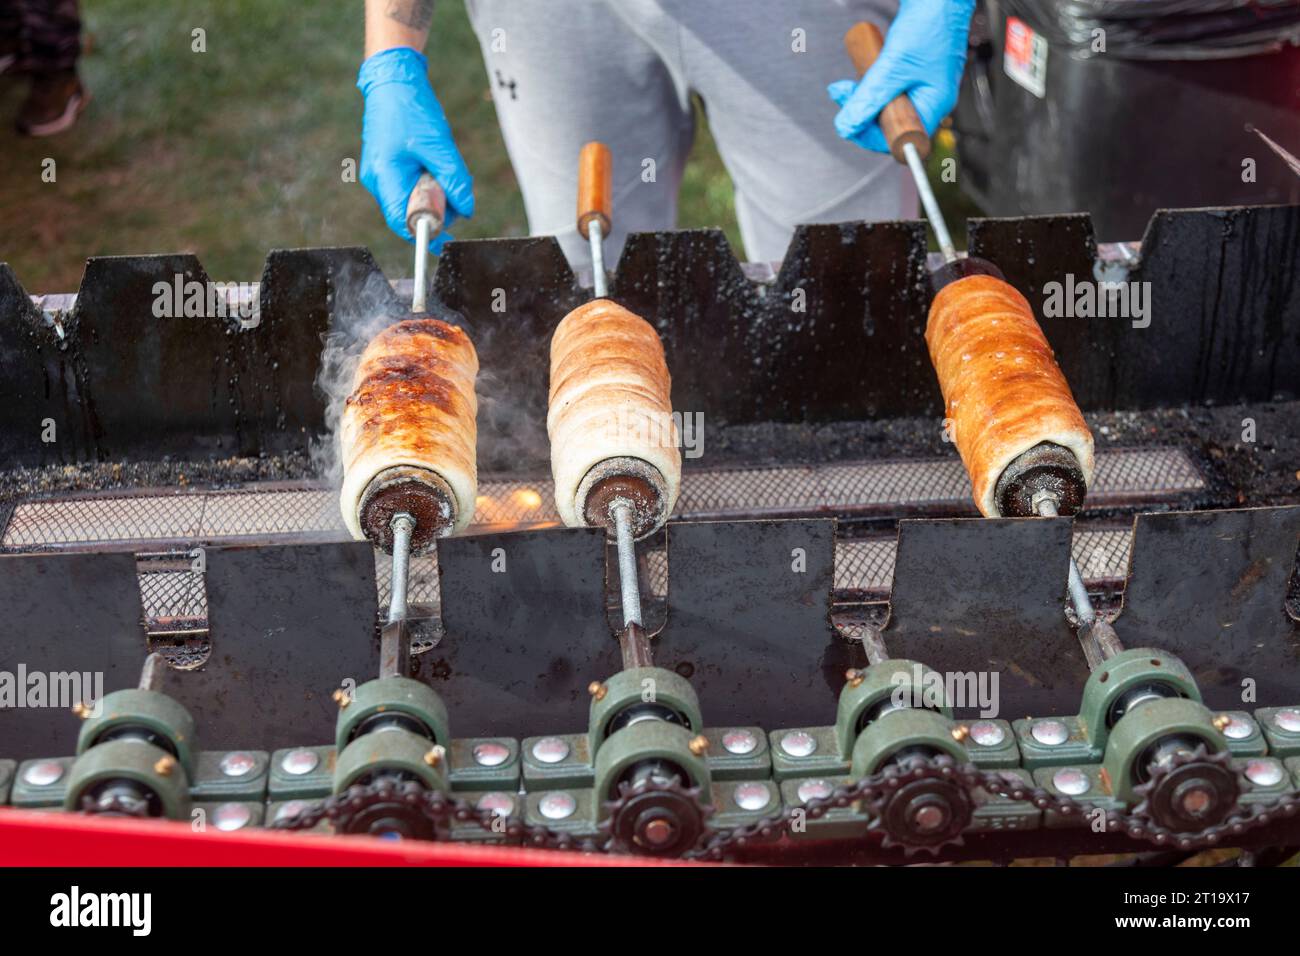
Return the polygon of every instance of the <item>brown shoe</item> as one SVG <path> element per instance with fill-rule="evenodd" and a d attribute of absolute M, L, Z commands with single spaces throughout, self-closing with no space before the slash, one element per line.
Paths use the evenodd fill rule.
<path fill-rule="evenodd" d="M 33 74 L 30 92 L 19 113 L 16 124 L 19 133 L 33 137 L 42 137 L 54 135 L 71 127 L 84 109 L 89 98 L 74 69 L 56 72 Z"/>

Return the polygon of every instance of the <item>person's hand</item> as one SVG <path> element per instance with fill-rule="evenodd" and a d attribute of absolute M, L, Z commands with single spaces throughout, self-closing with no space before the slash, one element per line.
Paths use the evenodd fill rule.
<path fill-rule="evenodd" d="M 360 172 L 361 182 L 375 198 L 390 229 L 410 242 L 415 240 L 405 221 L 408 199 L 420 175 L 426 170 L 434 176 L 446 195 L 448 224 L 459 217 L 470 218 L 474 211 L 473 181 L 454 141 L 447 119 L 428 81 L 426 57 L 410 47 L 396 47 L 376 53 L 362 63 L 356 84 L 365 97 Z M 450 235 L 445 232 L 431 240 L 430 249 L 436 253 Z"/>
<path fill-rule="evenodd" d="M 859 83 L 847 79 L 828 85 L 828 95 L 841 107 L 833 122 L 838 135 L 876 152 L 890 152 L 877 120 L 882 109 L 901 93 L 908 93 L 927 132 L 932 135 L 942 120 L 955 106 L 967 52 L 967 38 L 976 0 L 902 0 L 899 12 L 889 28 L 881 54 Z"/>

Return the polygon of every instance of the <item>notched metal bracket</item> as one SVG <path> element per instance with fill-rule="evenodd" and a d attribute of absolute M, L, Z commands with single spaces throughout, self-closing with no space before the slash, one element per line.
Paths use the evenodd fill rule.
<path fill-rule="evenodd" d="M 1285 603 L 1300 539 L 1300 506 L 1182 513 L 1137 515 L 1123 609 L 1114 627 L 1127 647 L 1147 646 L 1168 650 L 1182 659 L 1193 672 L 1209 707 L 1239 710 L 1251 703 L 1279 706 L 1300 700 L 1300 627 L 1287 613 Z M 1242 693 L 1253 688 L 1255 697 L 1246 699 Z"/>
<path fill-rule="evenodd" d="M 992 693 L 991 674 L 998 674 L 997 700 L 1015 703 L 1016 712 L 1002 717 L 1063 715 L 1077 712 L 1080 690 L 1089 675 L 1083 653 L 1064 613 L 1072 523 L 1068 518 L 978 519 L 901 520 L 889 619 L 882 635 L 891 657 L 915 659 L 940 672 L 985 677 L 985 686 Z M 958 716 L 974 716 L 982 709 L 978 702 L 959 701 Z"/>
<path fill-rule="evenodd" d="M 717 726 L 758 723 L 767 727 L 803 726 L 825 722 L 834 711 L 846 668 L 858 663 L 860 651 L 838 636 L 829 621 L 834 569 L 835 521 L 828 519 L 672 523 L 668 527 L 668 620 L 654 644 L 655 663 L 689 678 L 700 697 L 708 723 Z"/>
<path fill-rule="evenodd" d="M 584 727 L 588 707 L 587 684 L 619 669 L 619 645 L 607 626 L 604 604 L 605 549 L 603 529 L 559 529 L 445 538 L 437 542 L 444 635 L 435 647 L 413 658 L 418 676 L 437 690 L 451 712 L 455 736 L 527 736 L 542 728 Z"/>

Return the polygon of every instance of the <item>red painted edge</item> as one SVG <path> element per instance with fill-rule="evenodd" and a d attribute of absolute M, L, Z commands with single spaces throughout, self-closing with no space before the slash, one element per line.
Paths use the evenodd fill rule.
<path fill-rule="evenodd" d="M 474 844 L 384 840 L 370 837 L 283 832 L 255 829 L 227 833 L 215 830 L 195 831 L 188 822 L 146 821 L 57 812 L 0 808 L 0 866 L 256 867 L 261 866 L 417 866 L 492 867 L 605 867 L 693 865 L 632 857 Z"/>

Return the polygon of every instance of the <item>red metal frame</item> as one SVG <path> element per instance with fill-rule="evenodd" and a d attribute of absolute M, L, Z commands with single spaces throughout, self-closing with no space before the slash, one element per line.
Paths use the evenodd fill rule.
<path fill-rule="evenodd" d="M 0 866 L 173 866 L 198 867 L 250 866 L 437 866 L 482 867 L 613 867 L 661 865 L 665 862 L 629 857 L 459 843 L 393 841 L 361 836 L 329 836 L 318 833 L 295 833 L 253 829 L 224 833 L 212 828 L 198 832 L 185 822 L 145 821 L 67 813 L 0 808 Z"/>

